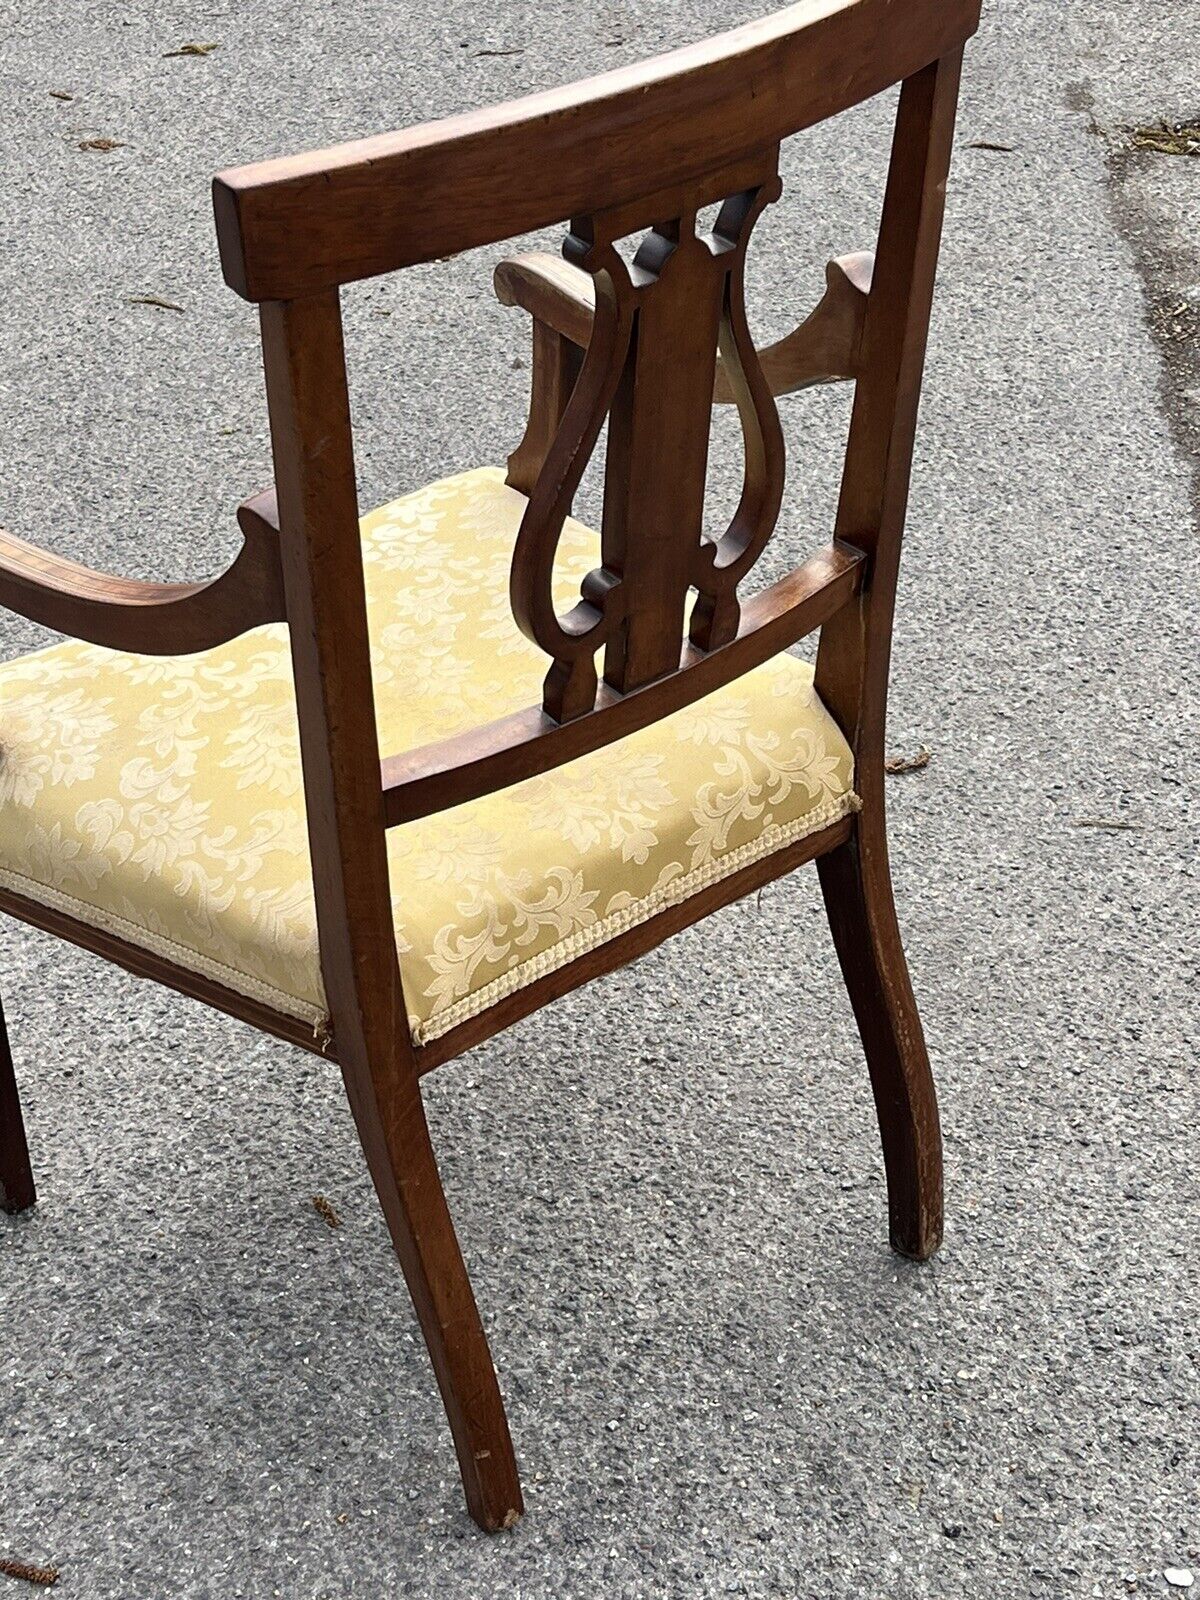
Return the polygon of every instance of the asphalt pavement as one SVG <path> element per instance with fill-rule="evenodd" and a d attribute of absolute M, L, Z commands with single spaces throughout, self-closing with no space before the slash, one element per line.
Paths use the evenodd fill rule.
<path fill-rule="evenodd" d="M 933 758 L 889 787 L 897 901 L 941 1093 L 947 1152 L 947 1244 L 925 1267 L 891 1256 L 869 1085 L 809 870 L 776 885 L 504 1034 L 428 1080 L 431 1124 L 511 1413 L 529 1513 L 512 1534 L 488 1540 L 467 1519 L 434 1383 L 332 1067 L 11 922 L 0 925 L 0 979 L 26 1107 L 41 1204 L 0 1224 L 0 1553 L 61 1568 L 56 1594 L 88 1600 L 377 1600 L 699 1600 L 720 1595 L 957 1600 L 1159 1595 L 1200 1569 L 1200 1159 L 1196 1005 L 1200 332 L 1200 158 L 1152 130 L 1200 124 L 1200 3 L 991 0 L 967 61 L 897 623 L 890 746 Z M 0 29 L 0 525 L 103 568 L 167 579 L 217 571 L 237 547 L 232 508 L 271 476 L 255 317 L 220 281 L 207 185 L 222 166 L 386 129 L 554 84 L 719 30 L 760 10 L 744 0 L 282 4 L 28 0 Z M 505 453 L 520 435 L 529 331 L 491 297 L 492 249 L 351 290 L 346 310 L 364 505 Z M 873 242 L 891 110 L 883 101 L 789 143 L 783 198 L 757 230 L 750 276 L 752 324 L 761 343 L 786 331 L 819 295 L 826 258 Z M 769 576 L 827 537 L 849 397 L 839 388 L 785 401 L 791 475 Z M 712 480 L 718 500 L 736 486 L 736 439 L 722 421 Z M 0 624 L 6 656 L 46 639 L 8 616 Z M 342 1218 L 333 1231 L 310 1203 L 319 1193 Z"/>

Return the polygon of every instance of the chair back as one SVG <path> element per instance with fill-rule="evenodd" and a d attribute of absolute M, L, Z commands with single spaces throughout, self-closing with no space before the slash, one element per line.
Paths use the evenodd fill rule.
<path fill-rule="evenodd" d="M 292 631 L 310 818 L 340 841 L 315 873 L 337 871 L 327 893 L 343 897 L 348 873 L 377 904 L 377 937 L 390 939 L 381 846 L 354 860 L 355 836 L 489 792 L 612 741 L 717 688 L 824 623 L 817 684 L 861 756 L 881 741 L 891 610 L 963 42 L 977 27 L 980 0 L 804 0 L 761 21 L 649 62 L 482 112 L 220 174 L 213 191 L 223 267 L 230 286 L 260 304 L 289 620 Z M 514 550 L 510 591 L 517 624 L 549 657 L 543 703 L 436 746 L 378 760 L 339 297 L 340 286 L 566 221 L 564 255 L 591 277 L 595 309 L 585 356 L 531 489 Z M 748 333 L 744 302 L 745 249 L 758 216 L 779 196 L 779 142 L 900 82 L 902 86 L 875 268 L 867 309 L 835 538 L 785 581 L 743 603 L 737 589 L 770 538 L 781 503 L 785 453 L 773 397 Z M 562 524 L 605 420 L 608 424 L 601 561 L 566 614 L 556 612 L 551 585 Z M 717 349 L 742 418 L 746 462 L 742 496 L 728 528 L 713 540 L 701 531 Z M 718 205 L 711 227 L 699 214 Z"/>

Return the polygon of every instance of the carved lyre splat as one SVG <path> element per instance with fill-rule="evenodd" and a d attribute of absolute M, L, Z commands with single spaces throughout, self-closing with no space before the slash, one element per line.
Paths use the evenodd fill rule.
<path fill-rule="evenodd" d="M 622 694 L 679 669 L 685 633 L 704 652 L 729 642 L 739 630 L 738 584 L 763 550 L 778 516 L 783 480 L 783 442 L 778 416 L 746 325 L 743 262 L 756 217 L 780 194 L 775 151 L 768 160 L 712 175 L 703 182 L 572 221 L 563 254 L 592 277 L 595 316 L 583 364 L 532 490 L 516 543 L 510 589 L 514 614 L 523 632 L 554 659 L 545 683 L 544 710 L 558 722 L 586 714 L 597 702 L 596 652 L 604 647 L 604 680 Z M 609 422 L 602 527 L 602 564 L 585 578 L 577 605 L 560 617 L 552 600 L 553 568 L 562 526 L 606 418 Z M 711 541 L 702 530 L 713 387 L 718 346 L 735 391 L 743 428 L 746 464 L 742 497 L 726 533 Z M 698 232 L 697 210 L 715 199 L 724 200 L 711 231 Z M 628 265 L 617 242 L 649 225 Z M 687 627 L 690 591 L 698 591 Z"/>

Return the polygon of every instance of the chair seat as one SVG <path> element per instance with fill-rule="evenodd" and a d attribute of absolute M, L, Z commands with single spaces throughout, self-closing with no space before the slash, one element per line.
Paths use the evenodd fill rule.
<path fill-rule="evenodd" d="M 0 883 L 323 1029 L 327 1025 L 305 824 L 295 704 L 285 626 L 276 624 L 192 657 L 143 657 L 67 642 L 0 666 Z M 389 873 L 406 1003 L 417 1043 L 430 1041 L 531 981 L 739 869 L 855 810 L 851 750 L 814 692 L 811 666 L 785 653 L 694 705 L 601 750 L 502 792 L 388 831 Z M 492 467 L 438 481 L 366 516 L 361 525 L 382 752 L 398 753 L 539 702 L 548 659 L 518 632 L 508 605 L 508 566 L 525 499 Z M 598 556 L 597 535 L 569 520 L 560 547 L 558 597 L 565 611 Z"/>

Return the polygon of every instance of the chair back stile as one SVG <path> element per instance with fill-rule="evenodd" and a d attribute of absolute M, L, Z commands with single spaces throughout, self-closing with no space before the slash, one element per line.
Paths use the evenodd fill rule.
<path fill-rule="evenodd" d="M 342 1063 L 391 1061 L 397 1051 L 412 1056 L 402 997 L 389 890 L 375 712 L 342 322 L 337 288 L 295 301 L 263 303 L 260 313 L 280 530 L 280 547 L 295 686 L 322 975 Z M 346 1073 L 353 1101 L 354 1076 Z"/>
<path fill-rule="evenodd" d="M 816 669 L 816 689 L 843 729 L 855 753 L 860 793 L 864 783 L 872 790 L 870 812 L 883 807 L 883 746 L 893 615 L 930 313 L 934 288 L 962 62 L 961 47 L 909 78 L 901 89 L 863 341 L 862 369 L 857 379 L 835 527 L 836 536 L 862 550 L 869 561 L 860 594 L 822 627 Z"/>

